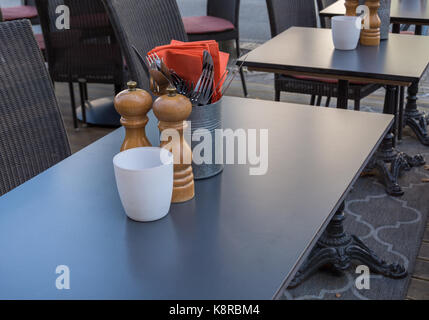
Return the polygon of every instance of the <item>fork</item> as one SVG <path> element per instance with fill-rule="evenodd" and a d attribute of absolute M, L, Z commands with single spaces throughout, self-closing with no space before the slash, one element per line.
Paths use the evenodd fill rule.
<path fill-rule="evenodd" d="M 199 105 L 205 105 L 209 102 L 212 88 L 213 84 L 214 70 L 213 61 L 211 56 L 209 52 L 205 50 L 203 56 L 203 70 L 201 75 L 194 89 L 193 102 L 192 102 L 194 106 Z"/>

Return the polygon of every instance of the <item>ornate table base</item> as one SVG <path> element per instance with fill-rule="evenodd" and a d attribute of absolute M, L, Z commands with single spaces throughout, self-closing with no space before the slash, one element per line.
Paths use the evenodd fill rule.
<path fill-rule="evenodd" d="M 398 152 L 394 147 L 395 138 L 393 129 L 387 134 L 382 143 L 374 158 L 370 163 L 367 169 L 371 169 L 376 168 L 382 176 L 385 183 L 387 194 L 394 196 L 400 196 L 404 193 L 397 181 L 399 176 L 403 170 L 408 171 L 412 168 L 411 167 L 424 165 L 425 161 L 422 155 L 410 156 L 402 152 Z M 383 113 L 390 114 L 396 114 L 398 104 L 397 95 L 397 87 L 389 85 L 386 88 L 386 95 Z"/>
<path fill-rule="evenodd" d="M 394 196 L 400 196 L 404 193 L 398 183 L 398 178 L 402 171 L 409 171 L 411 167 L 424 165 L 425 161 L 422 155 L 410 156 L 402 152 L 398 152 L 394 147 L 395 141 L 395 136 L 394 132 L 396 126 L 393 126 L 389 132 L 385 137 L 379 149 L 365 170 L 367 172 L 371 172 L 375 169 L 378 170 L 385 184 L 387 194 Z M 397 86 L 387 85 L 383 113 L 396 115 L 399 102 L 397 92 Z M 339 80 L 339 96 L 341 92 L 348 92 L 348 82 L 345 80 Z M 340 108 L 347 109 L 347 98 L 345 97 L 339 97 L 337 101 L 337 107 Z M 406 109 L 411 110 L 412 106 L 409 102 Z"/>
<path fill-rule="evenodd" d="M 409 126 L 413 131 L 422 144 L 429 146 L 429 137 L 427 128 L 429 119 L 427 115 L 417 109 L 417 103 L 418 83 L 413 83 L 408 89 L 408 93 L 407 102 L 404 114 L 404 119 L 403 126 Z"/>
<path fill-rule="evenodd" d="M 344 271 L 351 267 L 352 261 L 357 261 L 369 267 L 372 272 L 389 277 L 398 279 L 407 276 L 407 272 L 405 268 L 398 264 L 390 264 L 381 259 L 356 236 L 345 233 L 343 225 L 344 219 L 344 202 L 334 216 L 316 245 L 303 265 L 290 284 L 288 288 L 293 288 L 299 285 L 312 274 L 322 267 L 328 266 L 337 272 Z"/>
<path fill-rule="evenodd" d="M 386 191 L 389 195 L 396 196 L 400 196 L 404 193 L 397 181 L 399 176 L 403 170 L 409 171 L 412 167 L 424 165 L 425 161 L 422 155 L 410 156 L 402 152 L 398 152 L 394 147 L 395 137 L 393 133 L 394 128 L 389 132 L 385 137 L 377 153 L 368 166 L 366 170 L 377 169 L 383 178 L 386 187 Z M 397 95 L 397 87 L 393 86 L 386 86 L 386 93 L 384 109 L 383 113 L 396 114 L 397 102 L 398 104 Z"/>
<path fill-rule="evenodd" d="M 392 278 L 402 278 L 406 276 L 407 272 L 404 267 L 398 264 L 390 264 L 381 259 L 356 236 L 345 233 L 343 225 L 344 219 L 344 203 L 342 203 L 307 259 L 303 265 L 289 285 L 290 289 L 300 284 L 309 276 L 320 268 L 327 266 L 338 272 L 344 271 L 351 267 L 352 261 L 357 261 L 368 266 L 371 271 Z M 423 165 L 425 163 L 423 157 L 419 155 L 412 157 L 404 153 L 398 151 L 394 148 L 395 136 L 393 126 L 385 137 L 380 147 L 368 166 L 367 169 L 377 169 L 384 179 L 386 186 L 386 190 L 390 195 L 399 196 L 404 193 L 397 182 L 397 180 L 402 170 L 409 170 L 413 166 Z M 383 113 L 396 115 L 398 105 L 397 86 L 388 85 L 386 88 L 386 94 Z M 347 92 L 348 82 L 344 80 L 339 80 L 339 93 Z M 344 96 L 338 99 L 337 107 L 347 109 L 347 98 Z"/>

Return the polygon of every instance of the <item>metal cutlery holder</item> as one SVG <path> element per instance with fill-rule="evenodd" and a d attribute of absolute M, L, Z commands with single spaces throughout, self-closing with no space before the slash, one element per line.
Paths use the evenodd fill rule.
<path fill-rule="evenodd" d="M 205 136 L 199 141 L 192 141 L 191 137 L 192 137 L 196 130 L 201 129 L 207 129 L 207 135 L 211 135 L 212 153 L 212 161 L 208 165 L 207 163 L 197 164 L 193 161 L 192 165 L 194 177 L 195 180 L 210 178 L 220 173 L 223 170 L 224 164 L 216 164 L 215 160 L 218 153 L 224 150 L 217 150 L 223 147 L 220 145 L 216 145 L 215 130 L 218 129 L 222 129 L 221 111 L 222 99 L 212 104 L 201 106 L 194 106 L 191 114 L 187 121 L 191 121 L 190 126 L 191 130 L 187 129 L 185 132 L 185 136 L 191 144 L 192 152 L 196 146 L 202 143 L 206 136 Z M 192 136 L 188 135 L 192 133 Z"/>

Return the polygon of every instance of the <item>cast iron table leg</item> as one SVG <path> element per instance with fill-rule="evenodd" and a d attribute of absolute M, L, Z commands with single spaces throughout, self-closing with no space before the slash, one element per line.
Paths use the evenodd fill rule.
<path fill-rule="evenodd" d="M 429 121 L 429 115 L 425 115 L 422 111 L 421 113 L 417 108 L 417 103 L 418 83 L 413 83 L 408 89 L 408 94 L 406 107 L 403 124 L 404 126 L 408 125 L 413 131 L 416 135 L 420 142 L 425 145 L 429 146 L 429 138 L 427 128 Z M 422 35 L 422 25 L 416 25 L 415 31 L 415 35 Z M 400 33 L 400 24 L 394 24 L 392 32 L 395 33 Z M 400 130 L 400 139 L 402 134 L 402 127 Z"/>
<path fill-rule="evenodd" d="M 343 202 L 333 217 L 322 235 L 306 260 L 289 285 L 289 288 L 293 288 L 299 285 L 309 276 L 315 272 L 321 267 L 328 266 L 332 268 L 336 271 L 344 271 L 351 267 L 351 261 L 358 261 L 368 266 L 372 272 L 377 273 L 393 278 L 402 278 L 406 276 L 407 272 L 404 267 L 398 264 L 390 264 L 381 259 L 357 237 L 344 232 L 343 222 L 345 218 L 343 213 L 345 206 Z M 390 177 L 385 161 L 392 161 L 392 168 L 394 158 L 402 159 L 398 161 L 409 167 L 404 155 L 396 152 L 393 147 L 393 135 L 391 130 L 385 138 L 379 153 L 373 160 L 375 166 L 386 168 L 386 176 Z M 396 92 L 397 88 L 394 86 L 388 86 L 386 92 L 385 108 L 384 113 L 395 113 L 395 105 L 398 101 L 396 98 Z M 347 108 L 348 86 L 348 81 L 340 80 L 338 86 L 338 108 Z M 385 157 L 381 156 L 386 153 Z"/>
<path fill-rule="evenodd" d="M 307 259 L 290 284 L 288 288 L 293 288 L 297 286 L 320 268 L 327 266 L 338 272 L 345 271 L 351 267 L 351 262 L 355 261 L 368 266 L 371 271 L 388 277 L 397 279 L 405 277 L 407 273 L 406 269 L 402 266 L 398 264 L 390 264 L 381 259 L 356 236 L 345 233 L 343 225 L 344 219 L 344 202 L 334 216 Z"/>
<path fill-rule="evenodd" d="M 428 121 L 428 117 L 422 112 L 417 109 L 417 103 L 418 83 L 413 83 L 408 89 L 408 93 L 407 102 L 404 115 L 404 125 L 408 125 L 413 131 L 422 144 L 429 146 L 429 138 L 427 129 Z"/>
<path fill-rule="evenodd" d="M 411 167 L 425 165 L 425 161 L 422 155 L 410 156 L 402 152 L 398 152 L 394 147 L 395 143 L 394 142 L 395 137 L 393 128 L 391 128 L 389 132 L 385 137 L 375 156 L 371 161 L 367 169 L 371 170 L 371 169 L 376 168 L 381 175 L 385 183 L 386 191 L 389 195 L 396 196 L 400 196 L 404 193 L 397 181 L 399 176 L 403 170 L 409 171 Z M 388 114 L 394 114 L 397 107 L 398 100 L 397 98 L 397 87 L 389 85 L 386 88 L 386 95 L 383 113 Z"/>

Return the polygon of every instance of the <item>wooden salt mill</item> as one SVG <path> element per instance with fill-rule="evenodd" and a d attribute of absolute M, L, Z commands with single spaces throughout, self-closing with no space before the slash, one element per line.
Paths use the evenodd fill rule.
<path fill-rule="evenodd" d="M 378 15 L 378 10 L 380 6 L 380 0 L 366 0 L 365 4 L 369 9 L 370 13 L 368 18 L 369 20 L 369 29 L 362 29 L 360 39 L 360 44 L 368 46 L 378 46 L 380 43 L 380 31 L 381 21 Z M 356 10 L 359 5 L 359 0 L 345 0 L 346 14 L 348 16 L 356 16 Z"/>
<path fill-rule="evenodd" d="M 138 147 L 150 147 L 151 145 L 145 133 L 145 128 L 149 120 L 147 114 L 150 110 L 152 106 L 152 97 L 148 92 L 137 88 L 137 82 L 131 81 L 127 83 L 128 88 L 117 95 L 114 100 L 114 106 L 118 113 L 122 116 L 120 122 L 125 127 L 126 133 L 124 141 L 121 148 L 121 152 L 130 149 Z"/>
<path fill-rule="evenodd" d="M 174 160 L 174 178 L 172 203 L 179 203 L 187 201 L 193 198 L 195 194 L 194 179 L 192 168 L 192 152 L 190 147 L 184 138 L 184 130 L 186 126 L 185 120 L 189 117 L 192 111 L 192 105 L 189 99 L 177 93 L 175 88 L 170 86 L 167 90 L 168 94 L 159 97 L 153 104 L 153 111 L 159 121 L 159 128 L 161 135 L 164 130 L 171 129 L 175 136 L 171 137 L 169 133 L 165 132 L 169 139 L 168 141 L 161 141 L 161 146 L 172 152 Z"/>

